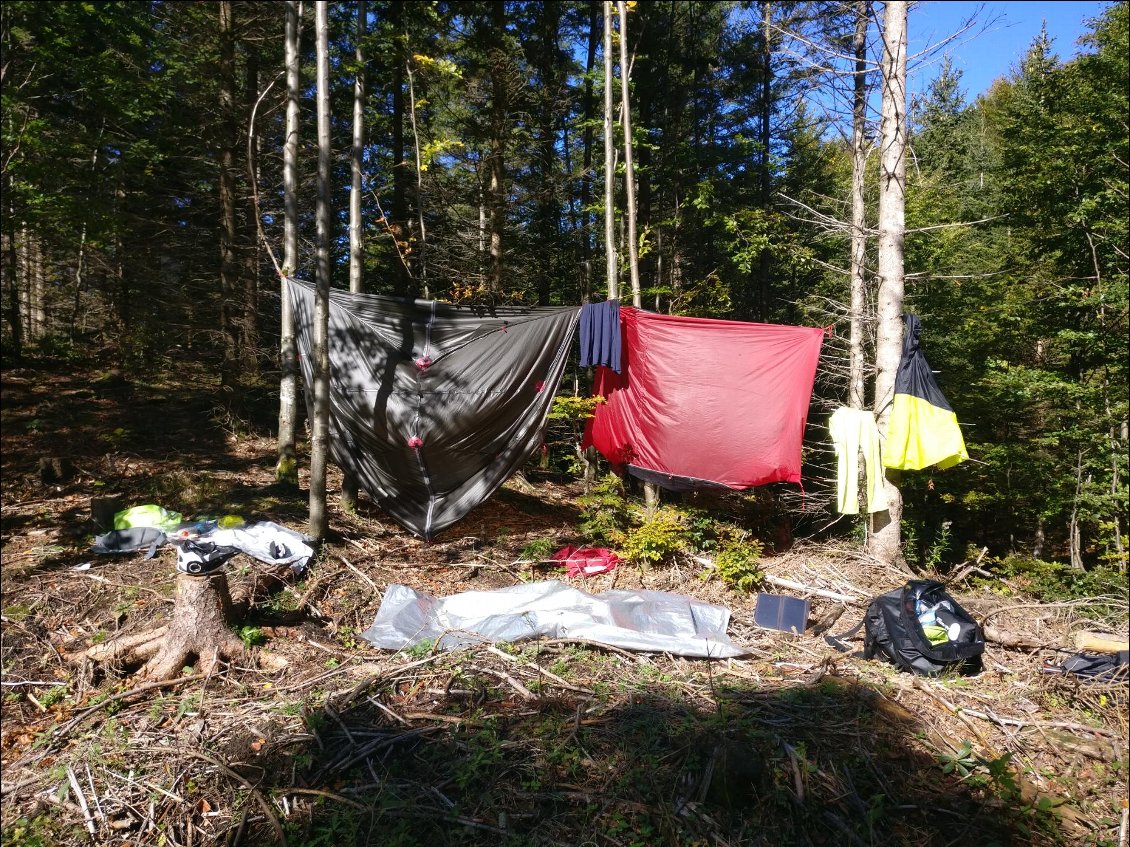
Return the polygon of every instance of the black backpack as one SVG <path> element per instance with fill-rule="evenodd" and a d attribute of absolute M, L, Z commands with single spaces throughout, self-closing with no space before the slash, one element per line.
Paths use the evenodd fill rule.
<path fill-rule="evenodd" d="M 979 671 L 985 644 L 983 633 L 979 625 L 946 591 L 941 583 L 928 580 L 912 580 L 900 588 L 872 599 L 862 622 L 851 630 L 838 636 L 826 636 L 826 642 L 844 652 L 851 650 L 841 641 L 864 628 L 863 658 L 879 658 L 891 662 L 899 668 L 922 676 L 935 676 L 949 669 L 964 673 Z M 922 609 L 935 610 L 938 625 L 948 630 L 950 634 L 946 641 L 936 644 L 930 642 L 919 619 Z"/>

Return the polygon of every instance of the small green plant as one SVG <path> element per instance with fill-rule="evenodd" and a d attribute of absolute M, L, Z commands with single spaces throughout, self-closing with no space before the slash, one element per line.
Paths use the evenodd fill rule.
<path fill-rule="evenodd" d="M 435 646 L 434 640 L 430 639 L 425 639 L 420 642 L 410 647 L 405 651 L 408 656 L 414 659 L 420 659 L 429 655 Z"/>
<path fill-rule="evenodd" d="M 266 643 L 266 637 L 261 628 L 248 626 L 241 626 L 237 633 L 245 648 L 249 650 Z"/>
<path fill-rule="evenodd" d="M 958 751 L 953 754 L 941 754 L 939 758 L 943 773 L 955 775 L 962 779 L 969 777 L 979 764 L 978 758 L 973 754 L 971 741 L 966 740 Z"/>
<path fill-rule="evenodd" d="M 552 406 L 548 416 L 548 420 L 563 420 L 582 423 L 594 414 L 596 407 L 606 402 L 605 398 L 601 396 L 586 397 L 567 395 L 559 395 L 554 397 Z"/>
<path fill-rule="evenodd" d="M 3 608 L 3 615 L 7 618 L 18 622 L 24 620 L 30 615 L 32 610 L 29 605 L 18 603 Z"/>
<path fill-rule="evenodd" d="M 67 686 L 63 685 L 53 687 L 40 697 L 40 701 L 44 707 L 49 707 L 61 701 L 65 696 L 67 692 Z"/>
<path fill-rule="evenodd" d="M 556 544 L 554 540 L 550 538 L 539 538 L 531 541 L 524 546 L 518 557 L 523 561 L 534 562 L 548 561 L 554 550 Z"/>
<path fill-rule="evenodd" d="M 358 649 L 362 646 L 358 640 L 358 635 L 355 629 L 350 626 L 343 626 L 338 629 L 337 637 L 343 647 L 349 650 L 353 650 Z"/>
<path fill-rule="evenodd" d="M 195 692 L 183 698 L 178 705 L 175 717 L 178 720 L 190 712 L 193 712 L 199 708 L 202 700 L 202 696 L 201 692 Z"/>
<path fill-rule="evenodd" d="M 763 546 L 757 540 L 737 538 L 723 540 L 714 557 L 714 564 L 720 578 L 730 588 L 738 591 L 751 592 L 757 589 L 761 584 L 764 576 L 760 563 Z"/>
<path fill-rule="evenodd" d="M 620 546 L 621 555 L 628 561 L 643 564 L 653 564 L 668 560 L 687 546 L 686 533 L 687 528 L 682 515 L 675 508 L 663 507 L 656 510 L 655 514 L 641 525 L 627 532 Z"/>
<path fill-rule="evenodd" d="M 951 521 L 944 521 L 933 541 L 926 550 L 924 560 L 925 569 L 930 572 L 938 572 L 942 566 L 951 541 Z"/>
<path fill-rule="evenodd" d="M 617 545 L 623 538 L 626 527 L 630 525 L 631 519 L 627 502 L 624 497 L 622 482 L 615 474 L 608 474 L 595 482 L 589 493 L 579 498 L 581 514 L 577 529 L 588 540 L 595 543 Z"/>
<path fill-rule="evenodd" d="M 166 702 L 166 698 L 162 696 L 158 696 L 147 711 L 147 715 L 152 723 L 157 724 L 163 719 Z"/>

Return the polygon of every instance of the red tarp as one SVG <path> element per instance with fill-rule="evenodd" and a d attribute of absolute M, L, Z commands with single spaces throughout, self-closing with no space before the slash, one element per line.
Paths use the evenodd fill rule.
<path fill-rule="evenodd" d="M 713 482 L 738 490 L 778 481 L 801 482 L 801 446 L 824 329 L 668 316 L 621 307 L 622 373 L 598 367 L 593 392 L 606 398 L 586 427 L 583 446 L 593 445 L 613 464 L 672 487 L 685 487 L 688 482 Z"/>

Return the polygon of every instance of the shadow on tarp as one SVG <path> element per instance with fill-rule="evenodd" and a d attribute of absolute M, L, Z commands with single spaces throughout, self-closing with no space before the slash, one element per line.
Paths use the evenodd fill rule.
<path fill-rule="evenodd" d="M 226 756 L 249 764 L 245 776 L 260 775 L 263 794 L 289 797 L 290 816 L 282 819 L 289 844 L 376 845 L 693 845 L 976 845 L 980 847 L 1058 843 L 1051 824 L 994 799 L 990 792 L 943 770 L 941 760 L 916 743 L 931 716 L 914 716 L 868 687 L 830 676 L 814 684 L 781 682 L 774 688 L 734 680 L 719 663 L 692 684 L 677 682 L 652 664 L 634 666 L 613 682 L 589 683 L 600 695 L 579 694 L 549 681 L 534 697 L 524 697 L 502 676 L 509 667 L 476 648 L 419 663 L 364 690 L 348 708 L 317 708 L 304 713 L 311 740 L 269 739 L 257 755 L 233 748 Z M 591 649 L 568 646 L 536 660 L 581 688 L 614 660 Z M 276 844 L 271 828 L 261 819 L 241 833 L 240 844 Z"/>

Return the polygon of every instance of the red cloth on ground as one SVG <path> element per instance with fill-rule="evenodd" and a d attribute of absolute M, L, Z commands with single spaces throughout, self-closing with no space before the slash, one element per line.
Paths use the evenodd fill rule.
<path fill-rule="evenodd" d="M 582 576 L 590 576 L 611 571 L 620 560 L 617 554 L 605 548 L 579 548 L 571 545 L 562 548 L 553 555 L 553 559 L 565 565 L 567 575 L 571 577 Z"/>
<path fill-rule="evenodd" d="M 722 484 L 736 490 L 778 481 L 801 482 L 801 447 L 817 363 L 824 334 L 824 329 L 660 315 L 622 306 L 622 370 L 619 374 L 605 367 L 597 368 L 593 392 L 607 398 L 586 426 L 583 447 L 593 445 L 615 466 L 628 466 L 665 475 Z"/>

